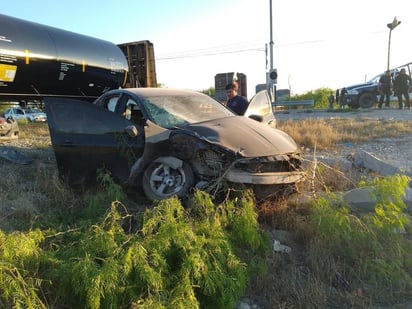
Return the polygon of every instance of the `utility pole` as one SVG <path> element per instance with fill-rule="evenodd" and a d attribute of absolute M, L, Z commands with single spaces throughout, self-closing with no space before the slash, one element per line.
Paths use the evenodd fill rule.
<path fill-rule="evenodd" d="M 277 80 L 277 70 L 274 69 L 273 64 L 273 33 L 272 12 L 272 0 L 270 0 L 270 6 L 269 10 L 270 16 L 270 38 L 269 45 L 270 61 L 269 65 L 270 65 L 269 71 L 267 74 L 267 85 L 268 91 L 272 101 L 275 101 L 275 97 L 276 93 L 274 89 L 274 85 L 276 84 Z"/>
<path fill-rule="evenodd" d="M 270 43 L 269 41 L 270 49 L 270 71 L 274 70 L 273 69 L 273 35 L 273 31 L 272 14 L 272 0 L 270 0 Z"/>
<path fill-rule="evenodd" d="M 391 40 L 391 36 L 392 30 L 396 28 L 401 22 L 396 19 L 396 17 L 395 16 L 392 22 L 387 24 L 387 26 L 390 30 L 389 31 L 388 48 L 387 65 L 387 70 L 391 69 L 390 68 L 390 52 Z"/>

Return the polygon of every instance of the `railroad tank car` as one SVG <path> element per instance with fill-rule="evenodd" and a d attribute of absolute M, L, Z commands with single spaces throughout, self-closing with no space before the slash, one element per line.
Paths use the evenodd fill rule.
<path fill-rule="evenodd" d="M 48 96 L 78 97 L 93 99 L 108 90 L 125 86 L 128 69 L 126 57 L 118 46 L 111 42 L 33 22 L 20 19 L 0 14 L 0 98 L 36 99 Z"/>

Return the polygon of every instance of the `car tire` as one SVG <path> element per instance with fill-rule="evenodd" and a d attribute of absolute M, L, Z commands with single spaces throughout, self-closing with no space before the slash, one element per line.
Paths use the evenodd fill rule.
<path fill-rule="evenodd" d="M 155 162 L 150 164 L 144 172 L 142 186 L 146 197 L 151 200 L 157 200 L 166 199 L 175 195 L 179 196 L 184 196 L 194 184 L 194 175 L 192 169 L 187 163 L 183 162 L 182 167 L 174 168 L 162 162 Z"/>
<path fill-rule="evenodd" d="M 363 93 L 359 98 L 359 104 L 361 108 L 372 108 L 376 101 L 376 97 L 374 94 L 367 92 L 368 93 Z"/>

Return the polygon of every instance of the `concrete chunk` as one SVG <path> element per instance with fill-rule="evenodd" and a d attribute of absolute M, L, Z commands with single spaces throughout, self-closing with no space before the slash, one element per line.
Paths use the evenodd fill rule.
<path fill-rule="evenodd" d="M 365 168 L 373 171 L 383 176 L 388 176 L 398 174 L 407 174 L 399 168 L 385 162 L 380 159 L 372 154 L 366 151 L 361 150 L 353 155 L 353 163 L 355 167 L 360 168 Z"/>
<path fill-rule="evenodd" d="M 376 204 L 376 199 L 372 196 L 371 191 L 372 193 L 372 188 L 358 188 L 345 192 L 343 196 L 343 200 L 353 209 L 361 212 L 370 212 L 374 211 L 374 208 Z M 403 200 L 406 206 L 407 212 L 412 212 L 412 189 L 408 187 L 405 191 L 405 195 L 403 196 Z"/>

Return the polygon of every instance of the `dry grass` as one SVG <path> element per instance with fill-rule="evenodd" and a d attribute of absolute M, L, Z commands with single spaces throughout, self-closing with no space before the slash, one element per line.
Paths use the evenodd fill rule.
<path fill-rule="evenodd" d="M 356 187 L 358 183 L 365 175 L 354 169 L 348 170 L 343 166 L 344 162 L 337 160 L 341 156 L 340 148 L 344 143 L 361 144 L 378 138 L 391 137 L 399 137 L 408 134 L 412 131 L 412 121 L 407 122 L 388 120 L 380 120 L 364 118 L 356 118 L 352 119 L 320 119 L 288 120 L 278 122 L 278 127 L 288 133 L 296 142 L 301 148 L 305 158 L 304 165 L 307 172 L 308 180 L 299 184 L 298 188 L 301 193 L 309 192 L 313 193 L 320 192 L 340 192 L 352 189 Z M 326 153 L 331 157 L 337 159 L 330 165 L 326 164 L 315 159 L 318 152 Z"/>
<path fill-rule="evenodd" d="M 290 120 L 278 122 L 278 127 L 288 133 L 300 146 L 311 149 L 326 150 L 337 149 L 341 144 L 346 142 L 359 143 L 373 139 L 383 137 L 394 137 L 409 134 L 412 129 L 412 121 L 406 122 L 386 120 L 364 119 L 308 119 L 304 120 Z"/>
<path fill-rule="evenodd" d="M 19 124 L 20 130 L 19 139 L 17 142 L 13 141 L 2 143 L 0 146 L 13 147 L 33 159 L 32 163 L 25 165 L 14 164 L 0 158 L 0 229 L 8 231 L 15 229 L 25 229 L 30 228 L 33 222 L 40 221 L 51 212 L 70 209 L 79 202 L 78 196 L 63 184 L 59 179 L 53 151 L 51 146 L 48 128 L 47 124 L 43 123 L 37 124 Z"/>
<path fill-rule="evenodd" d="M 32 139 L 37 137 L 48 138 L 49 138 L 49 129 L 47 124 L 45 123 L 29 123 L 25 125 L 24 124 L 20 124 L 20 133 L 19 138 L 24 140 L 25 139 Z"/>

